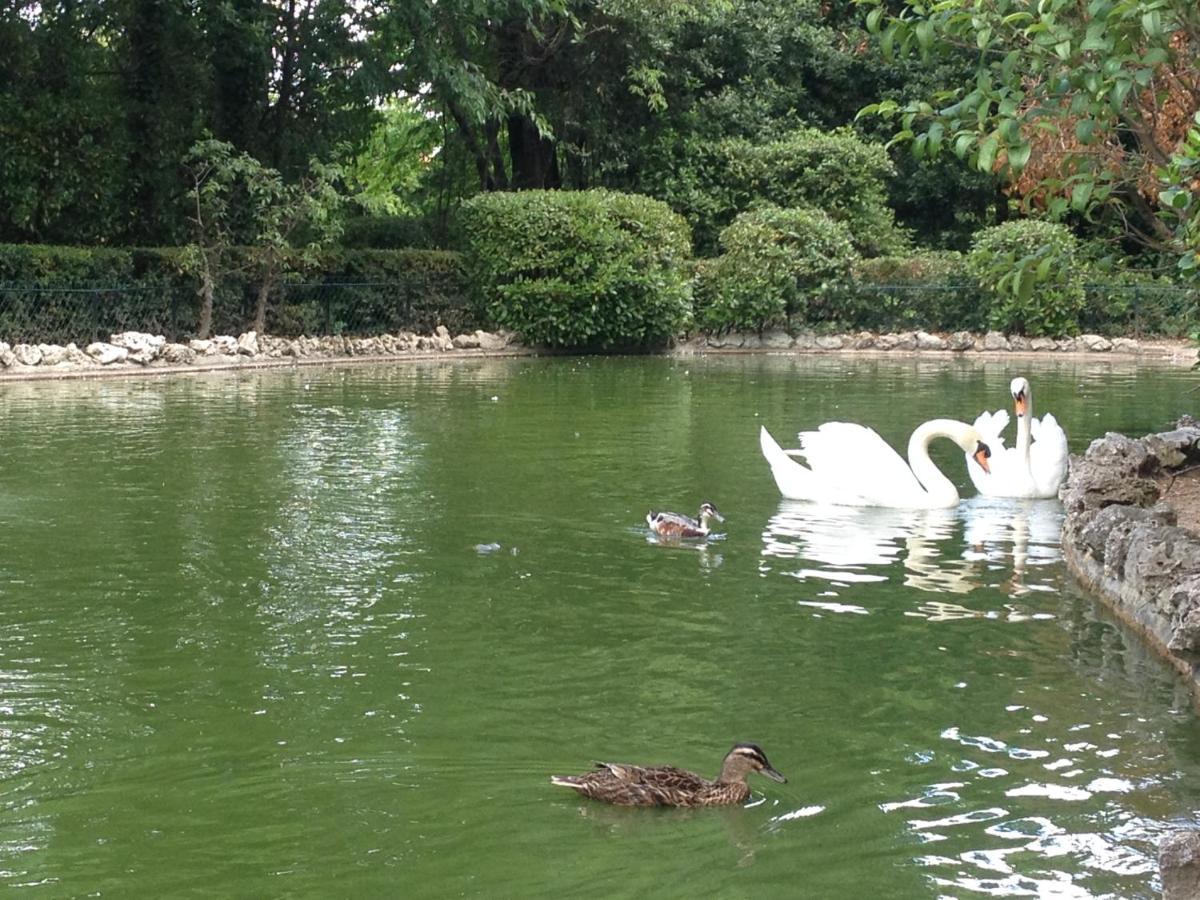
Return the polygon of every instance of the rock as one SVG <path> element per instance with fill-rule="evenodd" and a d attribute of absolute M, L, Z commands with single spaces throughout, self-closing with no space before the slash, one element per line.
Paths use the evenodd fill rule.
<path fill-rule="evenodd" d="M 943 351 L 949 348 L 948 342 L 943 338 L 924 331 L 919 331 L 915 333 L 916 349 L 924 351 Z"/>
<path fill-rule="evenodd" d="M 0 364 L 7 368 L 11 367 L 18 364 L 15 356 L 10 347 L 5 343 L 0 350 Z"/>
<path fill-rule="evenodd" d="M 212 341 L 207 339 L 191 339 L 188 345 L 191 350 L 200 355 L 214 355 L 217 351 Z"/>
<path fill-rule="evenodd" d="M 776 329 L 764 333 L 761 337 L 761 345 L 764 349 L 777 350 L 789 349 L 793 343 L 793 338 L 785 331 Z"/>
<path fill-rule="evenodd" d="M 849 339 L 849 345 L 852 349 L 861 350 L 874 349 L 877 337 L 871 332 L 867 331 L 860 331 Z"/>
<path fill-rule="evenodd" d="M 794 349 L 801 350 L 810 350 L 816 348 L 817 344 L 817 336 L 812 331 L 802 331 L 796 335 L 792 345 Z"/>
<path fill-rule="evenodd" d="M 125 361 L 129 354 L 129 349 L 122 347 L 118 347 L 106 342 L 94 342 L 86 347 L 84 352 L 96 362 L 101 365 L 108 365 Z"/>
<path fill-rule="evenodd" d="M 1063 338 L 1055 341 L 1056 349 L 1061 352 L 1073 352 L 1080 349 L 1074 338 Z"/>
<path fill-rule="evenodd" d="M 486 351 L 497 351 L 503 349 L 507 346 L 508 342 L 507 338 L 500 334 L 494 334 L 480 330 L 476 330 L 475 335 L 479 342 L 479 348 Z"/>
<path fill-rule="evenodd" d="M 134 331 L 129 331 L 111 335 L 110 340 L 111 345 L 129 350 L 127 360 L 143 365 L 149 365 L 159 354 L 166 341 L 164 336 Z"/>
<path fill-rule="evenodd" d="M 67 348 L 54 344 L 39 344 L 37 349 L 41 352 L 41 365 L 48 366 L 54 366 L 69 362 Z"/>
<path fill-rule="evenodd" d="M 66 362 L 71 365 L 77 367 L 94 365 L 94 360 L 81 350 L 74 342 L 67 344 L 65 350 L 67 358 Z"/>
<path fill-rule="evenodd" d="M 1113 345 L 1109 340 L 1099 335 L 1091 334 L 1085 334 L 1077 338 L 1077 344 L 1091 352 L 1107 352 L 1113 349 Z"/>
<path fill-rule="evenodd" d="M 249 331 L 240 335 L 236 340 L 236 354 L 253 357 L 259 355 L 260 350 L 256 331 Z"/>
<path fill-rule="evenodd" d="M 1007 351 L 1011 349 L 1010 343 L 1005 335 L 997 331 L 988 331 L 983 338 L 983 349 L 986 351 Z"/>
<path fill-rule="evenodd" d="M 13 355 L 18 363 L 25 366 L 35 366 L 41 363 L 42 359 L 42 354 L 40 350 L 37 346 L 26 344 L 17 344 L 12 349 Z"/>
<path fill-rule="evenodd" d="M 902 332 L 895 335 L 896 341 L 894 349 L 906 351 L 911 351 L 917 349 L 917 339 L 915 333 L 911 332 Z"/>
<path fill-rule="evenodd" d="M 888 333 L 878 335 L 874 342 L 875 349 L 885 351 L 889 351 L 895 348 L 899 342 L 898 335 Z"/>
<path fill-rule="evenodd" d="M 1030 339 L 1022 335 L 1010 335 L 1008 339 L 1011 351 L 1027 351 L 1031 349 L 1031 343 Z"/>
<path fill-rule="evenodd" d="M 1042 352 L 1049 351 L 1054 351 L 1058 349 L 1055 340 L 1045 337 L 1035 337 L 1030 342 L 1030 348 L 1034 351 Z"/>
<path fill-rule="evenodd" d="M 230 336 L 223 335 L 213 338 L 212 341 L 215 352 L 222 355 L 228 355 L 233 356 L 238 354 L 238 340 Z"/>
<path fill-rule="evenodd" d="M 975 336 L 969 332 L 963 331 L 957 331 L 948 336 L 947 343 L 949 349 L 956 352 L 962 352 L 973 349 L 975 344 Z"/>
<path fill-rule="evenodd" d="M 1140 352 L 1140 344 L 1135 339 L 1119 337 L 1112 340 L 1112 348 L 1114 352 L 1136 354 Z"/>
<path fill-rule="evenodd" d="M 477 349 L 481 346 L 478 336 L 474 334 L 464 334 L 456 335 L 453 339 L 453 344 L 456 349 Z"/>
<path fill-rule="evenodd" d="M 816 347 L 822 350 L 837 350 L 842 349 L 844 343 L 842 338 L 837 335 L 822 335 L 816 339 Z"/>
<path fill-rule="evenodd" d="M 194 363 L 197 355 L 196 351 L 189 346 L 181 343 L 167 343 L 163 347 L 160 353 L 160 359 L 170 364 L 179 365 L 186 365 Z"/>
<path fill-rule="evenodd" d="M 1197 900 L 1200 896 L 1200 832 L 1190 830 L 1172 832 L 1160 841 L 1158 859 L 1163 900 Z"/>

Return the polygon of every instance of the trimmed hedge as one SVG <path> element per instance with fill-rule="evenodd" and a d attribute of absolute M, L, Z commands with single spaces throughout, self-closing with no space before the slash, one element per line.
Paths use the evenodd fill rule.
<path fill-rule="evenodd" d="M 719 332 L 729 330 L 760 330 L 782 324 L 792 317 L 808 318 L 810 308 L 819 303 L 819 297 L 834 282 L 847 276 L 856 254 L 848 227 L 816 209 L 765 206 L 740 215 L 720 234 L 724 254 L 698 267 L 696 292 L 699 322 L 705 329 Z"/>
<path fill-rule="evenodd" d="M 551 347 L 579 349 L 648 346 L 665 342 L 686 327 L 690 317 L 690 286 L 687 273 L 691 237 L 686 221 L 661 202 L 642 196 L 602 190 L 584 191 L 534 191 L 482 194 L 463 204 L 459 219 L 471 250 L 468 256 L 480 303 L 491 321 L 517 332 L 529 343 Z"/>
<path fill-rule="evenodd" d="M 1006 222 L 977 232 L 967 259 L 968 268 L 985 296 L 991 299 L 990 325 L 1004 332 L 1040 336 L 1057 337 L 1078 334 L 1086 302 L 1084 286 L 1088 270 L 1081 260 L 1079 241 L 1066 225 L 1031 219 Z"/>
<path fill-rule="evenodd" d="M 31 245 L 0 245 L 0 341 L 61 343 L 106 339 L 112 333 L 130 329 L 162 334 L 175 341 L 194 335 L 198 315 L 197 278 L 185 270 L 180 251 L 173 248 L 85 248 Z M 478 326 L 467 299 L 467 280 L 461 256 L 453 252 L 420 250 L 333 250 L 324 254 L 320 272 L 290 272 L 273 293 L 267 320 L 267 332 L 284 336 L 327 334 L 375 334 L 408 329 L 427 330 L 442 323 L 455 330 Z M 255 283 L 236 273 L 221 280 L 214 301 L 213 333 L 241 333 L 253 322 Z"/>

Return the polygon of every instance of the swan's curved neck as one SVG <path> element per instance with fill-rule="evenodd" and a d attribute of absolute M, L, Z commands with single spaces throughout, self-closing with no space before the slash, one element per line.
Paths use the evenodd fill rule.
<path fill-rule="evenodd" d="M 1033 417 L 1032 398 L 1030 389 L 1025 391 L 1025 414 L 1017 417 L 1017 435 L 1015 448 L 1019 458 L 1028 463 L 1030 456 L 1031 432 L 1031 422 Z"/>
<path fill-rule="evenodd" d="M 956 421 L 945 419 L 935 419 L 923 423 L 912 433 L 908 445 L 908 459 L 910 467 L 932 501 L 937 501 L 947 506 L 956 505 L 960 499 L 957 489 L 932 461 L 929 455 L 929 446 L 934 439 L 944 437 L 959 443 L 965 424 Z"/>

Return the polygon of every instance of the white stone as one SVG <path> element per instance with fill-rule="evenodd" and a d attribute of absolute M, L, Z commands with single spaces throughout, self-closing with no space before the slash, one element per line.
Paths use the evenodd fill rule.
<path fill-rule="evenodd" d="M 108 365 L 126 360 L 129 354 L 129 349 L 105 342 L 95 342 L 85 347 L 85 353 L 101 365 Z"/>
<path fill-rule="evenodd" d="M 236 341 L 236 352 L 241 355 L 252 356 L 257 356 L 259 353 L 259 346 L 256 331 L 249 331 L 240 335 Z"/>
<path fill-rule="evenodd" d="M 237 355 L 238 351 L 238 340 L 231 336 L 223 335 L 212 338 L 212 342 L 216 352 L 223 355 Z"/>
<path fill-rule="evenodd" d="M 983 338 L 983 349 L 987 351 L 1006 351 L 1011 349 L 1010 342 L 1004 334 L 997 331 L 988 331 Z"/>
<path fill-rule="evenodd" d="M 1078 343 L 1084 346 L 1091 352 L 1107 352 L 1112 350 L 1113 344 L 1107 339 L 1099 335 L 1093 334 L 1085 334 L 1078 337 Z"/>
<path fill-rule="evenodd" d="M 12 352 L 17 362 L 22 365 L 29 366 L 36 366 L 42 361 L 42 353 L 36 346 L 25 344 L 17 344 L 12 348 Z"/>
<path fill-rule="evenodd" d="M 452 338 L 447 327 L 443 325 L 438 325 L 434 331 L 434 337 L 443 338 L 450 341 Z"/>
<path fill-rule="evenodd" d="M 160 358 L 171 364 L 182 365 L 194 363 L 197 352 L 189 346 L 181 343 L 168 343 L 164 345 L 160 354 Z"/>
<path fill-rule="evenodd" d="M 1140 345 L 1135 339 L 1119 337 L 1112 340 L 1113 350 L 1117 352 L 1137 354 L 1140 350 Z"/>
<path fill-rule="evenodd" d="M 1036 337 L 1031 340 L 1030 345 L 1032 350 L 1041 352 L 1044 351 L 1055 351 L 1057 347 L 1056 341 L 1050 338 L 1044 337 Z"/>
<path fill-rule="evenodd" d="M 37 349 L 41 352 L 41 365 L 54 366 L 68 361 L 68 353 L 67 349 L 59 345 L 51 344 L 39 344 Z"/>
<path fill-rule="evenodd" d="M 216 351 L 212 341 L 208 339 L 191 339 L 188 345 L 191 350 L 200 355 L 213 355 Z"/>
<path fill-rule="evenodd" d="M 467 334 L 463 333 L 454 337 L 453 342 L 454 347 L 458 349 L 477 349 L 481 346 L 478 336 L 474 334 Z"/>
<path fill-rule="evenodd" d="M 946 340 L 936 335 L 923 331 L 919 331 L 915 333 L 916 347 L 918 350 L 929 351 L 940 351 L 948 349 L 948 344 Z"/>
<path fill-rule="evenodd" d="M 835 350 L 842 349 L 844 343 L 842 337 L 835 335 L 822 335 L 816 339 L 816 345 L 819 349 L 826 350 Z"/>

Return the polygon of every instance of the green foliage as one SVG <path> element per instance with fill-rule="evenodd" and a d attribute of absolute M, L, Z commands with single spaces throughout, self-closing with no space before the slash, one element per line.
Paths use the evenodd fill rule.
<path fill-rule="evenodd" d="M 685 270 L 691 240 L 685 221 L 661 203 L 645 197 L 599 190 L 578 192 L 535 191 L 479 195 L 464 205 L 459 217 L 467 239 L 474 279 L 489 317 L 498 324 L 521 334 L 528 342 L 552 347 L 579 348 L 656 344 L 673 336 L 685 326 L 690 312 L 689 286 Z"/>
<path fill-rule="evenodd" d="M 1195 40 L 1200 31 L 1200 6 L 1187 0 L 1095 0 L 1085 5 L 1072 0 L 1044 0 L 1036 4 L 1013 0 L 981 4 L 971 0 L 947 0 L 933 4 L 915 1 L 857 0 L 871 8 L 866 20 L 886 60 L 916 57 L 923 62 L 964 58 L 964 50 L 974 62 L 973 76 L 920 95 L 872 103 L 859 113 L 884 116 L 895 128 L 893 141 L 909 143 L 917 159 L 931 158 L 949 150 L 979 170 L 1018 184 L 1023 197 L 1039 197 L 1051 218 L 1114 212 L 1124 233 L 1187 258 L 1187 236 L 1164 226 L 1157 213 L 1171 213 L 1180 194 L 1166 191 L 1165 210 L 1146 202 L 1143 186 L 1159 162 L 1172 156 L 1175 139 L 1162 112 L 1176 106 L 1192 112 L 1196 98 L 1187 83 L 1195 74 Z M 1190 220 L 1200 219 L 1200 208 L 1179 206 Z M 1167 176 L 1178 190 L 1183 184 Z"/>
<path fill-rule="evenodd" d="M 728 330 L 758 330 L 784 324 L 791 316 L 805 317 L 831 282 L 845 276 L 857 256 L 848 227 L 817 209 L 764 206 L 740 215 L 721 234 L 722 255 L 700 267 L 697 273 L 697 316 L 704 329 L 718 332 Z"/>
<path fill-rule="evenodd" d="M 1059 224 L 1034 220 L 1015 220 L 982 230 L 977 235 L 967 259 L 968 269 L 991 304 L 988 324 L 1002 331 L 1033 336 L 1064 336 L 1078 333 L 1086 299 L 1084 287 L 1086 271 L 1079 261 L 1079 243 L 1069 229 Z"/>
<path fill-rule="evenodd" d="M 985 330 L 987 309 L 975 284 L 967 272 L 965 257 L 958 252 L 945 251 L 862 259 L 855 264 L 849 280 L 828 295 L 819 309 L 821 321 L 844 330 L 896 331 L 922 329 L 930 331 Z"/>
<path fill-rule="evenodd" d="M 1160 216 L 1173 233 L 1179 253 L 1177 263 L 1180 273 L 1192 280 L 1200 280 L 1200 193 L 1195 188 L 1200 179 L 1200 110 L 1193 117 L 1193 127 L 1189 128 L 1186 137 L 1174 151 L 1168 163 L 1158 169 Z"/>

